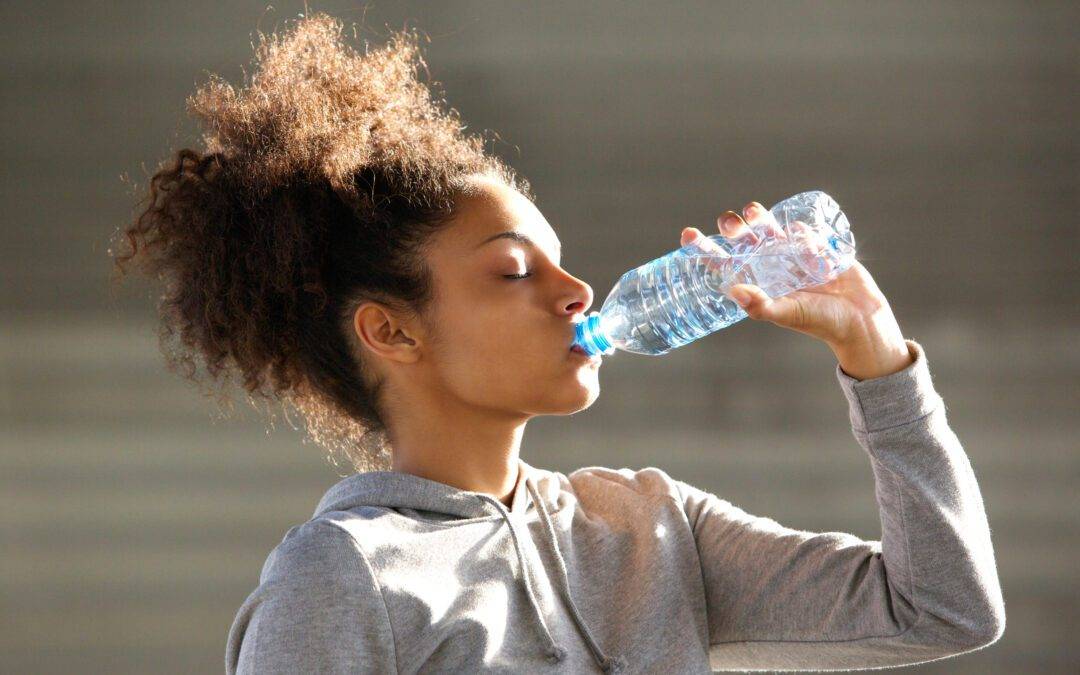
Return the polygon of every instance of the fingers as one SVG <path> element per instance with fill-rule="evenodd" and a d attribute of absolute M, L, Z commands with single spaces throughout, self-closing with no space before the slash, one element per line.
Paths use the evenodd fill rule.
<path fill-rule="evenodd" d="M 686 227 L 681 231 L 680 243 L 680 247 L 684 247 L 691 244 L 706 252 L 714 252 L 726 256 L 726 251 L 718 244 L 704 235 L 701 231 L 693 227 Z"/>
<path fill-rule="evenodd" d="M 749 224 L 752 229 L 762 231 L 768 236 L 774 236 L 786 239 L 787 237 L 783 229 L 779 226 L 771 212 L 763 207 L 759 202 L 752 201 L 743 208 L 744 219 Z"/>
<path fill-rule="evenodd" d="M 698 241 L 705 237 L 697 228 L 691 227 L 686 227 L 681 231 L 680 244 L 681 247 Z"/>
<path fill-rule="evenodd" d="M 718 223 L 721 234 L 727 239 L 738 240 L 745 239 L 754 244 L 758 243 L 758 237 L 750 228 L 742 217 L 736 212 L 730 210 L 725 212 L 718 217 Z"/>
<path fill-rule="evenodd" d="M 730 210 L 724 213 L 718 218 L 721 234 L 729 239 L 745 239 L 755 244 L 759 241 L 762 236 L 772 236 L 786 239 L 787 235 L 777 223 L 773 214 L 758 202 L 753 201 L 744 206 L 742 215 Z"/>
<path fill-rule="evenodd" d="M 773 214 L 760 203 L 753 201 L 744 206 L 742 215 L 732 210 L 726 211 L 719 216 L 717 220 L 721 235 L 730 240 L 744 241 L 755 246 L 763 237 L 776 237 L 782 239 L 789 239 L 788 234 L 777 222 Z M 684 240 L 684 245 L 690 240 Z"/>

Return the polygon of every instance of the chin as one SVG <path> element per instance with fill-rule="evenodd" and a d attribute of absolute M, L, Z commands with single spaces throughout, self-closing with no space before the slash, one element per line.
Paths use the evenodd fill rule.
<path fill-rule="evenodd" d="M 591 383 L 586 382 L 553 384 L 547 391 L 559 394 L 555 396 L 550 396 L 538 401 L 527 407 L 531 415 L 545 415 L 562 416 L 571 415 L 588 408 L 595 402 L 599 395 L 599 385 L 594 376 Z"/>
<path fill-rule="evenodd" d="M 600 392 L 600 387 L 595 369 L 590 374 L 584 371 L 579 371 L 576 384 L 568 385 L 563 390 L 566 410 L 561 414 L 572 414 L 588 408 L 597 400 Z"/>

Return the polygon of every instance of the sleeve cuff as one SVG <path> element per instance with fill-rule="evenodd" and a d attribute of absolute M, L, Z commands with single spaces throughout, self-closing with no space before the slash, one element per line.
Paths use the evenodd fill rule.
<path fill-rule="evenodd" d="M 858 380 L 844 373 L 840 366 L 836 364 L 836 376 L 849 405 L 849 415 L 853 429 L 861 433 L 869 433 L 905 424 L 925 416 L 944 402 L 934 388 L 925 353 L 921 345 L 914 340 L 904 339 L 915 361 L 902 370 L 885 376 L 863 380 Z"/>

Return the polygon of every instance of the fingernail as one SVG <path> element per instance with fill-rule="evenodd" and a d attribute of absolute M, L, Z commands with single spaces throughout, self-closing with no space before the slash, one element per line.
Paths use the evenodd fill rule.
<path fill-rule="evenodd" d="M 729 228 L 733 228 L 740 224 L 740 219 L 736 216 L 730 215 L 725 217 L 723 222 L 725 227 Z"/>
<path fill-rule="evenodd" d="M 749 303 L 750 299 L 749 294 L 745 291 L 740 289 L 732 291 L 732 296 L 735 300 L 741 307 L 745 307 Z"/>

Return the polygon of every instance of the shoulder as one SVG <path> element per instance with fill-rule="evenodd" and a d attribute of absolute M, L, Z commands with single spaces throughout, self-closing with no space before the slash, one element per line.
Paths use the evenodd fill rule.
<path fill-rule="evenodd" d="M 329 582 L 339 586 L 354 585 L 359 581 L 363 585 L 370 580 L 370 574 L 359 543 L 351 530 L 332 519 L 320 517 L 290 528 L 282 540 L 268 555 L 259 580 L 264 584 L 307 585 L 313 582 L 324 583 Z"/>
<path fill-rule="evenodd" d="M 650 466 L 638 469 L 589 466 L 574 470 L 567 477 L 577 493 L 597 493 L 609 496 L 638 497 L 670 497 L 681 503 L 682 498 L 677 481 L 660 468 Z"/>

